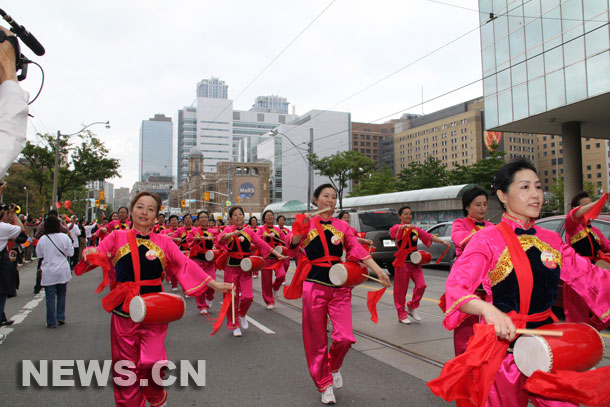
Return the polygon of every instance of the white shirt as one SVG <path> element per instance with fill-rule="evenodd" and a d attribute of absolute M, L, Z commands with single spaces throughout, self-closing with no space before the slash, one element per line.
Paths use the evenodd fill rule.
<path fill-rule="evenodd" d="M 16 238 L 21 233 L 22 229 L 18 226 L 14 225 L 4 222 L 0 222 L 0 251 L 6 247 L 8 240 Z"/>
<path fill-rule="evenodd" d="M 4 177 L 9 167 L 17 157 L 25 146 L 26 140 L 28 109 L 27 100 L 29 96 L 14 80 L 6 80 L 0 86 L 0 178 Z"/>
<path fill-rule="evenodd" d="M 97 225 L 95 224 L 91 224 L 93 225 L 88 225 L 84 226 L 86 238 L 91 238 L 92 233 L 92 229 Z"/>
<path fill-rule="evenodd" d="M 73 247 L 77 248 L 79 245 L 78 238 L 81 234 L 80 229 L 77 224 L 71 224 L 72 228 L 70 230 L 70 226 L 68 227 L 73 244 Z"/>
<path fill-rule="evenodd" d="M 53 233 L 40 238 L 36 247 L 36 253 L 38 257 L 43 259 L 41 266 L 42 273 L 41 286 L 47 286 L 66 283 L 71 279 L 71 272 L 69 263 L 66 256 L 72 256 L 74 252 L 71 239 L 64 233 Z M 56 248 L 53 243 L 57 246 Z"/>

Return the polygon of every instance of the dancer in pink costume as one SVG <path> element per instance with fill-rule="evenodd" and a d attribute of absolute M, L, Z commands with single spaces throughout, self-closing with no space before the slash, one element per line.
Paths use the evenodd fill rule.
<path fill-rule="evenodd" d="M 190 248 L 190 256 L 212 279 L 216 280 L 216 264 L 214 259 L 208 261 L 205 257 L 206 252 L 213 249 L 215 237 L 217 233 L 215 229 L 209 227 L 209 215 L 207 211 L 201 211 L 198 213 L 199 227 L 193 227 L 187 237 L 187 242 Z M 203 293 L 195 297 L 196 303 L 199 310 L 202 315 L 207 315 L 212 305 L 214 298 L 214 290 L 208 289 Z"/>
<path fill-rule="evenodd" d="M 265 259 L 265 265 L 261 272 L 261 286 L 263 298 L 267 306 L 267 309 L 273 309 L 275 302 L 274 295 L 280 288 L 285 280 L 286 271 L 285 268 L 285 260 L 280 260 L 272 253 L 269 257 Z M 273 248 L 280 246 L 286 246 L 286 235 L 282 232 L 278 226 L 274 226 L 274 213 L 270 210 L 266 210 L 262 216 L 265 225 L 258 227 L 257 234 Z M 273 281 L 273 274 L 275 271 L 275 281 Z"/>

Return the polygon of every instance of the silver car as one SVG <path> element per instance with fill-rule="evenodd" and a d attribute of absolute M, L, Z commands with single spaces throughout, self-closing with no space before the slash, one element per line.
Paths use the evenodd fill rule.
<path fill-rule="evenodd" d="M 444 222 L 433 226 L 426 230 L 429 233 L 451 243 L 451 247 L 439 264 L 451 266 L 455 260 L 455 247 L 451 239 L 452 222 Z M 431 253 L 432 257 L 432 260 L 430 264 L 435 264 L 438 259 L 447 247 L 442 244 L 433 242 L 429 248 L 420 241 L 419 239 L 417 249 Z"/>

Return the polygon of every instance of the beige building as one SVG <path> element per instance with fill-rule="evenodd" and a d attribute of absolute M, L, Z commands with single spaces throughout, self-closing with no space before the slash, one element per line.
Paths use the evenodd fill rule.
<path fill-rule="evenodd" d="M 386 137 L 391 136 L 394 132 L 394 127 L 395 123 L 391 122 L 380 124 L 353 122 L 351 124 L 351 133 L 352 137 L 351 141 L 352 145 L 351 150 L 360 152 L 363 155 L 373 160 L 378 163 L 378 168 L 380 168 L 379 155 L 381 151 L 381 141 Z"/>
<path fill-rule="evenodd" d="M 188 212 L 192 214 L 204 209 L 212 213 L 224 213 L 228 210 L 227 201 L 234 205 L 242 205 L 247 219 L 250 213 L 260 213 L 269 203 L 270 163 L 230 162 L 217 162 L 217 173 L 203 173 L 203 155 L 198 151 L 189 153 L 188 164 L 188 173 L 186 181 L 180 185 L 178 189 L 171 192 L 169 202 L 171 208 L 181 208 L 181 212 Z"/>
<path fill-rule="evenodd" d="M 608 140 L 600 139 L 581 138 L 582 154 L 582 163 L 583 181 L 592 183 L 598 193 L 609 191 L 609 184 L 610 162 L 609 158 L 610 150 Z M 538 172 L 544 187 L 545 191 L 552 191 L 553 185 L 559 177 L 563 178 L 564 171 L 563 154 L 563 144 L 562 137 L 558 135 L 539 135 L 537 142 L 537 166 Z"/>
<path fill-rule="evenodd" d="M 460 166 L 469 166 L 486 157 L 491 145 L 497 144 L 500 151 L 506 152 L 505 159 L 509 160 L 518 157 L 524 157 L 534 162 L 536 158 L 536 135 L 521 133 L 483 132 L 483 125 L 484 115 L 482 98 L 477 98 L 427 115 L 415 117 L 395 124 L 394 143 L 395 171 L 397 173 L 409 166 L 410 162 L 423 163 L 428 157 L 432 156 L 446 165 L 447 170 L 452 170 Z"/>

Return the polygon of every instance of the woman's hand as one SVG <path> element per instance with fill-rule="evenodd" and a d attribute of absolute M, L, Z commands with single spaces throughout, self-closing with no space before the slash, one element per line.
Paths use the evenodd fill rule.
<path fill-rule="evenodd" d="M 225 293 L 228 292 L 232 291 L 234 288 L 234 284 L 232 283 L 220 282 L 213 280 L 211 280 L 208 284 L 209 287 L 216 291 Z"/>
<path fill-rule="evenodd" d="M 98 250 L 95 248 L 91 247 L 86 249 L 85 249 L 82 254 L 82 256 L 85 261 L 87 261 L 87 257 L 89 254 L 98 253 Z"/>
<path fill-rule="evenodd" d="M 451 248 L 451 243 L 448 241 L 443 241 L 443 243 L 447 248 Z"/>
<path fill-rule="evenodd" d="M 483 309 L 482 315 L 486 323 L 494 326 L 495 332 L 498 337 L 512 342 L 516 335 L 516 328 L 512 320 L 508 315 L 501 311 L 492 304 L 486 303 L 486 305 Z"/>

